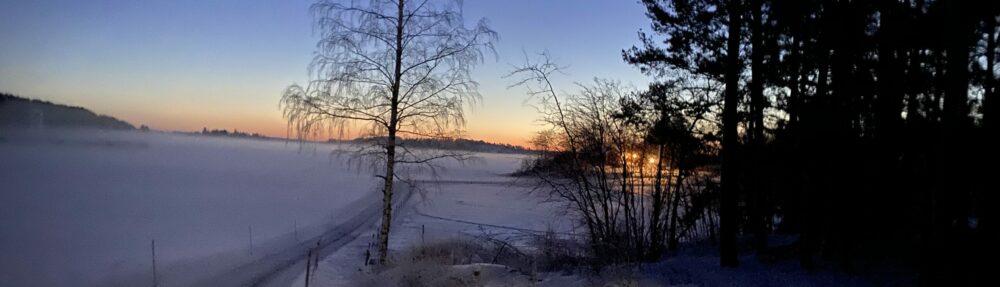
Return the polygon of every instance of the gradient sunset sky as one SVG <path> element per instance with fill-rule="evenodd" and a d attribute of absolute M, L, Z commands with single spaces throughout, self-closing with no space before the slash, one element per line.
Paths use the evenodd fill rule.
<path fill-rule="evenodd" d="M 278 106 L 281 90 L 292 82 L 304 83 L 317 40 L 308 11 L 311 0 L 180 0 L 158 1 L 132 0 L 70 0 L 40 1 L 0 0 L 0 91 L 38 99 L 79 106 L 156 129 L 176 131 L 197 131 L 203 127 L 258 132 L 283 138 L 286 126 Z M 484 16 L 500 35 L 497 60 L 490 59 L 475 70 L 472 77 L 479 82 L 483 100 L 467 111 L 467 137 L 523 145 L 538 127 L 536 114 L 522 88 L 507 88 L 512 80 L 501 78 L 524 59 L 523 50 L 529 53 L 548 50 L 559 63 L 568 66 L 567 75 L 556 75 L 556 88 L 569 92 L 577 90 L 573 82 L 589 82 L 595 77 L 616 79 L 636 87 L 644 87 L 650 80 L 622 61 L 620 51 L 638 43 L 636 33 L 641 29 L 650 30 L 642 5 L 633 0 L 465 0 L 464 10 L 468 26 Z"/>

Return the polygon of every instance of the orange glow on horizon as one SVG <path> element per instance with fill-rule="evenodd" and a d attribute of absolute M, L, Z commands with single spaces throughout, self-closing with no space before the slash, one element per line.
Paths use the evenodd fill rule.
<path fill-rule="evenodd" d="M 127 121 L 137 126 L 146 125 L 153 129 L 166 131 L 187 132 L 200 132 L 203 128 L 212 129 L 223 129 L 231 131 L 235 130 L 248 133 L 258 133 L 265 136 L 277 138 L 286 138 L 288 134 L 287 124 L 282 120 L 266 117 L 251 116 L 246 118 L 226 117 L 216 117 L 208 119 L 189 117 L 178 119 L 173 117 L 153 116 L 146 114 L 134 114 L 127 116 L 123 115 L 122 119 Z M 477 127 L 467 126 L 463 138 L 474 140 L 481 140 L 492 143 L 508 144 L 531 148 L 528 138 L 533 132 L 528 130 L 521 133 L 506 130 L 498 131 L 483 127 Z M 357 137 L 357 133 L 349 133 L 343 137 L 349 139 Z M 327 136 L 329 138 L 342 138 L 335 134 Z"/>
<path fill-rule="evenodd" d="M 136 126 L 146 125 L 155 130 L 186 132 L 198 132 L 204 128 L 213 129 L 237 130 L 249 133 L 258 133 L 269 137 L 282 138 L 288 137 L 288 125 L 277 106 L 266 104 L 273 98 L 265 94 L 258 97 L 262 99 L 234 104 L 223 98 L 202 97 L 200 102 L 183 102 L 167 96 L 159 97 L 144 101 L 134 99 L 124 102 L 107 101 L 70 103 L 90 108 L 96 113 L 108 115 L 124 120 Z M 462 138 L 504 144 L 508 144 L 531 148 L 530 139 L 540 127 L 534 120 L 537 116 L 533 110 L 518 104 L 498 103 L 490 109 L 476 108 L 468 110 Z M 360 129 L 364 129 L 363 125 L 349 127 L 348 133 L 342 138 L 351 139 L 357 136 Z M 341 138 L 335 134 L 316 139 Z"/>

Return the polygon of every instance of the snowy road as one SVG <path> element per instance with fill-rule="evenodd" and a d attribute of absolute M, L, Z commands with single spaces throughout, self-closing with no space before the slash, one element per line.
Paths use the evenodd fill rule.
<path fill-rule="evenodd" d="M 354 208 L 342 211 L 338 216 L 344 220 L 328 224 L 324 233 L 264 257 L 259 260 L 245 264 L 227 272 L 218 275 L 196 284 L 198 286 L 289 286 L 304 269 L 310 248 L 318 251 L 321 259 L 335 252 L 345 245 L 355 240 L 363 234 L 371 232 L 371 228 L 377 223 L 381 213 L 381 193 L 371 192 L 361 199 L 351 204 Z M 397 195 L 394 200 L 394 208 L 400 211 L 412 195 L 403 183 L 397 183 Z"/>
<path fill-rule="evenodd" d="M 341 222 L 331 223 L 326 227 L 327 231 L 321 234 L 275 252 L 226 272 L 217 275 L 196 284 L 198 286 L 288 286 L 305 264 L 310 250 L 314 248 L 320 251 L 321 257 L 337 250 L 345 244 L 353 240 L 379 218 L 381 207 L 379 198 L 375 192 L 371 192 L 361 199 L 351 204 L 351 206 L 362 207 L 358 210 L 344 210 L 338 216 L 346 219 Z"/>

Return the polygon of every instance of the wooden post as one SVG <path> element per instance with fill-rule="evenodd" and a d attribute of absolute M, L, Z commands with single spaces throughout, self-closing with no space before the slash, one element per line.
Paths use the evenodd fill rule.
<path fill-rule="evenodd" d="M 319 254 L 320 248 L 320 241 L 317 241 L 317 244 L 314 250 L 315 250 L 314 253 L 315 258 L 314 259 L 314 268 L 317 267 L 318 267 Z"/>
<path fill-rule="evenodd" d="M 306 266 L 305 287 L 308 287 L 309 285 L 310 278 L 311 274 L 311 259 L 313 255 L 313 251 L 314 250 L 310 249 L 307 256 L 306 265 Z"/>
<path fill-rule="evenodd" d="M 151 244 L 152 264 L 153 282 L 153 286 L 156 287 L 158 286 L 158 282 L 156 266 L 156 260 L 155 243 L 155 239 L 151 240 Z"/>
<path fill-rule="evenodd" d="M 370 249 L 371 247 L 369 243 L 369 247 L 366 250 L 365 255 L 364 266 L 368 266 L 369 264 L 370 258 L 371 252 L 370 254 Z"/>
<path fill-rule="evenodd" d="M 249 253 L 252 257 L 253 253 L 253 241 L 252 230 L 252 226 L 248 226 L 249 242 Z"/>

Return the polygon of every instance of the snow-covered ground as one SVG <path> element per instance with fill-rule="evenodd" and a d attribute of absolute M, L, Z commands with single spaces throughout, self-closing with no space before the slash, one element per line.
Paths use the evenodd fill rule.
<path fill-rule="evenodd" d="M 84 130 L 0 130 L 0 286 L 124 286 L 153 284 L 153 243 L 155 239 L 156 281 L 159 286 L 227 286 L 254 284 L 272 286 L 301 285 L 304 273 L 303 255 L 319 241 L 323 258 L 313 286 L 338 286 L 347 282 L 364 262 L 364 254 L 378 225 L 380 199 L 378 179 L 347 164 L 347 159 L 330 155 L 332 151 L 345 146 L 177 134 Z M 414 172 L 416 190 L 399 183 L 398 209 L 390 243 L 393 250 L 404 250 L 420 242 L 467 236 L 489 236 L 519 244 L 546 230 L 570 234 L 572 226 L 556 203 L 546 203 L 543 195 L 531 192 L 530 184 L 506 175 L 518 168 L 525 156 L 481 153 L 467 163 L 443 159 L 435 177 L 425 172 Z"/>
<path fill-rule="evenodd" d="M 309 250 L 319 246 L 320 261 L 308 286 L 349 286 L 364 278 L 366 250 L 373 259 L 376 251 L 371 247 L 380 217 L 380 182 L 366 171 L 351 169 L 344 158 L 329 156 L 337 145 L 155 133 L 94 131 L 0 131 L 0 286 L 147 286 L 153 284 L 152 243 L 155 239 L 157 286 L 303 286 L 306 280 L 304 259 Z M 537 246 L 537 235 L 550 231 L 564 238 L 576 238 L 582 233 L 560 203 L 547 201 L 544 192 L 532 192 L 530 180 L 506 176 L 520 166 L 524 155 L 478 153 L 475 161 L 463 163 L 447 160 L 438 162 L 445 167 L 434 178 L 426 173 L 415 173 L 415 189 L 401 182 L 397 184 L 396 211 L 389 245 L 396 257 L 419 245 L 461 238 L 495 238 L 527 251 Z M 616 284 L 634 286 L 843 286 L 909 285 L 905 277 L 892 274 L 861 279 L 825 268 L 805 273 L 792 261 L 772 265 L 757 263 L 751 254 L 743 256 L 744 266 L 738 269 L 719 269 L 713 247 L 687 249 L 660 262 L 631 267 L 601 275 L 550 273 L 529 275 L 481 258 L 438 267 L 430 275 L 478 280 L 492 277 L 486 286 L 559 286 Z"/>
<path fill-rule="evenodd" d="M 423 193 L 414 195 L 402 210 L 398 211 L 390 238 L 390 248 L 397 254 L 425 242 L 435 242 L 458 238 L 488 237 L 505 241 L 522 248 L 527 247 L 533 239 L 547 231 L 551 231 L 570 236 L 576 232 L 571 218 L 565 215 L 560 203 L 548 201 L 546 195 L 540 192 L 532 192 L 532 183 L 507 175 L 519 167 L 525 156 L 497 154 L 477 154 L 478 160 L 462 164 L 450 160 L 441 163 L 446 167 L 436 180 L 428 178 L 417 183 Z M 369 226 L 369 231 L 321 260 L 317 269 L 310 279 L 310 286 L 349 286 L 364 269 L 366 250 L 370 250 L 373 259 L 377 250 L 368 246 L 373 243 L 377 222 Z M 305 272 L 303 268 L 292 286 L 305 286 Z"/>
<path fill-rule="evenodd" d="M 304 146 L 287 142 L 155 133 L 96 131 L 50 131 L 33 132 L 0 130 L 0 286 L 126 286 L 151 285 L 153 281 L 152 246 L 154 239 L 158 286 L 184 286 L 206 282 L 225 285 L 241 284 L 269 265 L 256 263 L 282 257 L 275 255 L 316 238 L 348 213 L 378 204 L 378 198 L 371 196 L 378 187 L 377 180 L 370 175 L 347 168 L 343 159 L 328 156 L 334 145 L 314 144 Z M 229 274 L 230 278 L 219 278 L 220 274 Z"/>

